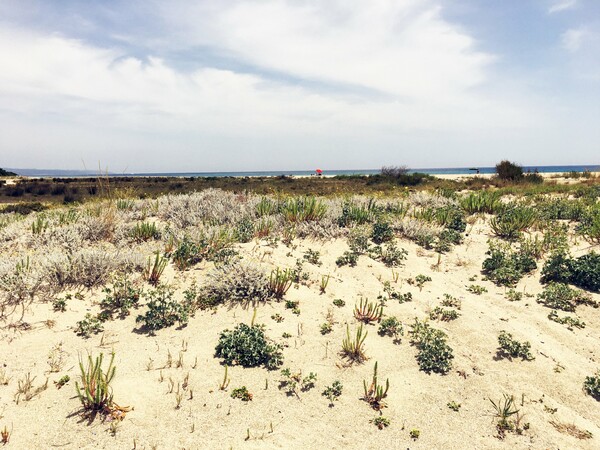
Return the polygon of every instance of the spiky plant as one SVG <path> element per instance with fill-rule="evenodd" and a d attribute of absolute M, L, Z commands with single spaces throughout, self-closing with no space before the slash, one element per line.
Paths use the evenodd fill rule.
<path fill-rule="evenodd" d="M 116 370 L 114 363 L 115 353 L 112 352 L 109 364 L 106 371 L 102 369 L 103 357 L 103 352 L 94 359 L 88 353 L 87 368 L 80 358 L 79 364 L 81 375 L 81 385 L 76 381 L 76 389 L 78 397 L 81 402 L 84 409 L 91 411 L 111 412 L 114 404 L 112 388 L 110 385 L 115 376 Z"/>
<path fill-rule="evenodd" d="M 358 320 L 365 323 L 376 322 L 380 322 L 383 312 L 383 305 L 378 305 L 375 303 L 370 302 L 366 299 L 361 299 L 358 305 L 355 306 L 354 313 L 354 317 Z"/>
<path fill-rule="evenodd" d="M 342 343 L 342 353 L 347 357 L 353 361 L 361 363 L 367 359 L 366 355 L 364 351 L 364 342 L 369 332 L 363 330 L 363 325 L 361 324 L 357 330 L 355 335 L 353 339 L 350 334 L 349 326 L 347 326 L 347 334 L 345 338 Z"/>
<path fill-rule="evenodd" d="M 386 406 L 383 400 L 387 395 L 389 388 L 389 379 L 386 379 L 385 387 L 384 389 L 383 385 L 378 384 L 378 376 L 377 372 L 378 366 L 378 362 L 375 362 L 374 370 L 372 379 L 371 383 L 367 389 L 367 381 L 363 380 L 364 391 L 364 395 L 363 400 L 370 404 L 374 409 L 379 411 Z"/>

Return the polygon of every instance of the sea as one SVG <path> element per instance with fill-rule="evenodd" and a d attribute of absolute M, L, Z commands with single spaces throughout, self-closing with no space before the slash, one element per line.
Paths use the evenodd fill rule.
<path fill-rule="evenodd" d="M 104 176 L 160 177 L 248 177 L 291 176 L 305 176 L 316 175 L 316 170 L 292 170 L 258 171 L 189 172 L 166 172 L 122 173 L 110 172 L 100 174 Z M 34 177 L 87 177 L 100 175 L 97 171 L 27 169 L 6 169 L 20 175 Z M 495 173 L 495 167 L 458 167 L 454 168 L 421 168 L 409 169 L 410 173 L 419 172 L 434 175 L 439 175 L 443 174 L 454 175 L 475 174 L 473 173 L 488 174 Z M 564 165 L 560 166 L 522 166 L 525 172 L 553 173 L 594 171 L 600 171 L 600 165 Z M 321 168 L 322 174 L 327 176 L 346 175 L 370 175 L 380 173 L 380 169 L 357 169 L 345 170 Z"/>

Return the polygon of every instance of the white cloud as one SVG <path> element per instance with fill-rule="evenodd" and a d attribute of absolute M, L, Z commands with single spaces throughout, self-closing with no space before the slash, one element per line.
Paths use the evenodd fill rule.
<path fill-rule="evenodd" d="M 585 37 L 588 33 L 585 28 L 578 28 L 576 29 L 570 29 L 565 32 L 561 35 L 561 40 L 563 48 L 564 48 L 571 52 L 575 52 L 579 50 Z"/>
<path fill-rule="evenodd" d="M 4 27 L 0 31 L 0 148 L 15 149 L 4 156 L 3 166 L 78 166 L 79 159 L 108 161 L 131 170 L 200 170 L 282 168 L 303 168 L 312 160 L 339 167 L 372 167 L 398 160 L 411 165 L 450 165 L 466 146 L 492 141 L 486 148 L 504 148 L 507 133 L 514 139 L 529 128 L 540 129 L 547 115 L 532 95 L 512 92 L 506 82 L 490 84 L 494 56 L 479 50 L 476 41 L 466 32 L 443 18 L 443 12 L 431 0 L 304 0 L 245 2 L 235 0 L 195 3 L 176 1 L 157 3 L 153 9 L 164 26 L 149 38 L 157 51 L 137 58 L 118 47 L 109 47 L 54 34 Z M 168 55 L 180 52 L 192 54 L 198 48 L 208 48 L 234 62 L 227 70 L 208 63 L 184 71 Z M 141 44 L 141 36 L 121 34 L 122 42 Z M 483 158 L 481 151 L 471 150 L 470 159 Z"/>
<path fill-rule="evenodd" d="M 559 0 L 561 1 L 554 2 L 547 12 L 550 14 L 560 12 L 574 8 L 577 4 L 577 0 Z"/>

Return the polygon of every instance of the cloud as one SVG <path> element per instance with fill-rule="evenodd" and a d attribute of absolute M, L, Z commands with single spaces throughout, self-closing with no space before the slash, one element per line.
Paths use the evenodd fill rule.
<path fill-rule="evenodd" d="M 564 11 L 571 9 L 573 9 L 577 4 L 577 0 L 561 0 L 557 2 L 556 2 L 548 9 L 548 13 L 551 14 Z"/>
<path fill-rule="evenodd" d="M 544 104 L 530 92 L 521 92 L 505 79 L 500 82 L 494 75 L 495 56 L 483 50 L 470 34 L 444 17 L 444 11 L 432 0 L 330 0 L 186 2 L 177 0 L 146 5 L 144 19 L 153 25 L 141 33 L 138 3 L 108 12 L 126 26 L 119 27 L 103 19 L 110 32 L 77 37 L 33 27 L 3 25 L 0 29 L 0 148 L 11 149 L 2 164 L 8 166 L 79 167 L 79 161 L 111 161 L 111 168 L 127 167 L 131 170 L 196 170 L 303 168 L 315 161 L 339 167 L 371 167 L 400 160 L 409 165 L 453 165 L 463 149 L 480 145 L 503 152 L 508 139 L 516 139 L 529 129 L 539 129 L 550 120 Z M 467 160 L 482 158 L 483 153 L 472 150 Z M 106 40 L 108 34 L 119 38 Z"/>
<path fill-rule="evenodd" d="M 585 28 L 581 27 L 576 29 L 570 29 L 565 32 L 561 36 L 562 47 L 571 52 L 577 52 L 580 48 L 584 39 L 588 33 L 588 32 Z"/>

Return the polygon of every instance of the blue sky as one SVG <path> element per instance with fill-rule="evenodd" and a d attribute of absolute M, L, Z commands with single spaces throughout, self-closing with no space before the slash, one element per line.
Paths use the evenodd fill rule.
<path fill-rule="evenodd" d="M 527 165 L 600 164 L 600 2 L 596 0 L 362 0 L 158 1 L 67 1 L 3 0 L 0 6 L 0 167 L 90 169 L 100 165 L 112 171 L 193 171 L 373 168 L 393 164 L 417 167 L 486 166 L 505 158 Z"/>

